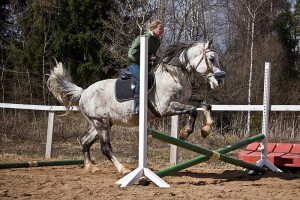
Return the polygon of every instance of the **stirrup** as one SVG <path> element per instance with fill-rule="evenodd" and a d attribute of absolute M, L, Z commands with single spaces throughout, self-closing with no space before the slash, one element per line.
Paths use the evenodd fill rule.
<path fill-rule="evenodd" d="M 139 113 L 139 106 L 138 106 L 133 109 L 133 113 L 131 114 L 138 115 Z"/>

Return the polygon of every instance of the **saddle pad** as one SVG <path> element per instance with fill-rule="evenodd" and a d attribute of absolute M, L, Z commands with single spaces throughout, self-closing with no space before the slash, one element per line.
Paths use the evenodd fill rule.
<path fill-rule="evenodd" d="M 131 88 L 131 79 L 121 80 L 123 79 L 119 78 L 116 81 L 115 88 L 116 94 L 115 94 L 117 101 L 121 102 L 123 101 L 132 100 L 134 96 L 134 92 L 133 91 Z"/>
<path fill-rule="evenodd" d="M 116 100 L 120 102 L 125 101 L 132 100 L 134 96 L 134 93 L 131 87 L 132 80 L 130 79 L 126 79 L 124 80 L 119 77 L 120 78 L 117 78 L 115 86 L 115 94 Z M 153 74 L 149 74 L 148 81 L 148 93 L 150 92 L 155 85 L 155 77 Z"/>

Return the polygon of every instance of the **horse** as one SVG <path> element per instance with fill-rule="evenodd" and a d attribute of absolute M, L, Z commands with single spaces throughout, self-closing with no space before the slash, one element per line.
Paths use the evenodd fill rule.
<path fill-rule="evenodd" d="M 187 114 L 189 115 L 188 123 L 180 131 L 179 139 L 186 140 L 193 131 L 198 112 L 195 106 L 186 104 L 191 96 L 192 90 L 190 80 L 191 74 L 196 73 L 202 75 L 209 83 L 212 89 L 220 89 L 224 82 L 225 72 L 221 71 L 219 64 L 219 58 L 217 53 L 212 47 L 212 40 L 205 42 L 181 43 L 169 46 L 163 54 L 153 71 L 156 80 L 155 87 L 148 93 L 148 121 L 167 116 Z M 106 156 L 113 164 L 116 168 L 118 172 L 124 175 L 131 171 L 118 161 L 113 152 L 110 140 L 111 127 L 114 125 L 125 127 L 134 127 L 138 126 L 139 116 L 133 114 L 133 100 L 120 102 L 115 99 L 115 87 L 116 79 L 111 79 L 101 80 L 84 89 L 73 83 L 70 74 L 64 67 L 61 62 L 56 62 L 56 66 L 51 71 L 47 83 L 49 89 L 59 102 L 66 106 L 68 112 L 72 106 L 78 106 L 81 111 L 91 126 L 90 131 L 79 140 L 82 150 L 84 161 L 84 167 L 86 171 L 93 172 L 98 169 L 92 163 L 90 155 L 90 149 L 94 142 L 100 139 L 102 154 Z M 210 134 L 212 128 L 213 122 L 211 115 L 211 106 L 204 101 L 201 104 L 206 118 L 204 127 L 202 128 L 201 133 L 204 138 Z"/>

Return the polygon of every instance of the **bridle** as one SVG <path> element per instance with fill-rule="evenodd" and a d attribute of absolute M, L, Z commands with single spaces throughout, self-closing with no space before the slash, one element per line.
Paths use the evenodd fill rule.
<path fill-rule="evenodd" d="M 198 55 L 190 62 L 187 55 L 188 49 L 191 47 L 188 47 L 182 51 L 180 55 L 176 59 L 169 61 L 171 60 L 166 61 L 162 60 L 162 62 L 158 62 L 164 65 L 165 66 L 164 64 L 168 64 L 172 66 L 180 68 L 180 69 L 189 72 L 187 73 L 191 73 L 188 66 L 192 66 L 191 69 L 193 69 L 197 71 L 197 69 L 202 61 L 204 60 L 205 61 L 206 69 L 207 69 L 205 73 L 201 73 L 201 75 L 206 77 L 208 79 L 212 77 L 213 76 L 216 78 L 222 78 L 225 76 L 225 72 L 221 71 L 217 72 L 214 72 L 213 69 L 209 63 L 208 58 L 206 54 L 210 52 L 215 52 L 215 50 L 211 49 L 206 49 L 204 43 L 203 49 L 200 55 Z M 190 63 L 194 63 L 196 62 L 198 63 L 194 66 Z M 168 68 L 164 68 L 167 72 L 168 70 Z M 184 59 L 180 59 L 181 56 Z M 197 60 L 194 59 L 199 59 L 199 61 Z M 201 58 L 198 57 L 201 56 Z M 202 53 L 202 57 L 201 55 Z"/>
<path fill-rule="evenodd" d="M 200 60 L 199 60 L 197 64 L 194 68 L 195 69 L 197 69 L 202 61 L 204 59 L 207 69 L 206 73 L 204 73 L 201 75 L 208 77 L 209 77 L 213 76 L 214 72 L 212 68 L 209 64 L 208 59 L 206 55 L 209 52 L 216 52 L 212 49 L 205 49 L 205 46 L 204 49 L 202 52 L 202 56 Z M 184 58 L 185 62 L 186 60 L 188 65 L 192 66 L 187 57 L 187 54 L 185 50 L 183 53 Z M 195 59 L 196 59 L 199 57 L 197 56 Z"/>

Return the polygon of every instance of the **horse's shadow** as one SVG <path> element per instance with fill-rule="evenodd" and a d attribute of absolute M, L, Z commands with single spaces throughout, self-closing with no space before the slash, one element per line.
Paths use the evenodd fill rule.
<path fill-rule="evenodd" d="M 220 173 L 203 173 L 187 171 L 182 172 L 178 172 L 174 174 L 173 174 L 169 176 L 178 177 L 189 177 L 199 179 L 203 179 L 192 184 L 197 185 L 205 185 L 206 183 L 207 182 L 202 180 L 205 179 L 213 179 L 212 184 L 219 184 L 224 182 L 241 181 L 254 181 L 259 180 L 265 178 L 279 178 L 285 180 L 294 180 L 299 179 L 300 181 L 300 176 L 299 171 L 295 171 L 299 173 L 274 172 L 268 171 L 268 172 L 260 174 L 253 174 L 255 175 L 250 174 L 246 171 L 238 170 L 225 170 L 224 172 Z"/>

